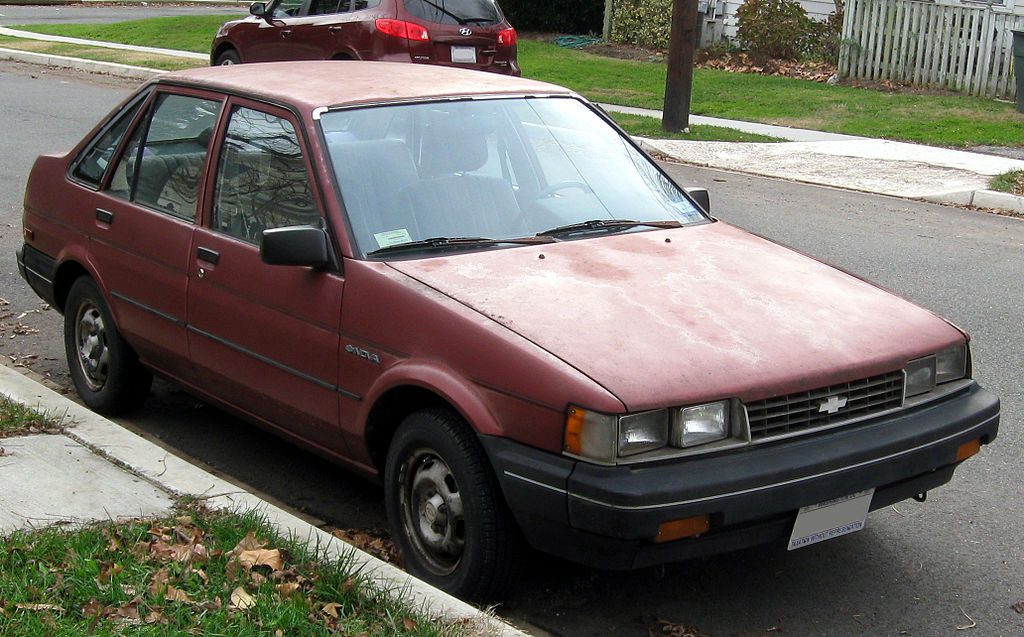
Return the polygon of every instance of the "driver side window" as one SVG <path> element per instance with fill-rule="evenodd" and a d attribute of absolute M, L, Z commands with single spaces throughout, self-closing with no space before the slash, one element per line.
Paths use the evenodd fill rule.
<path fill-rule="evenodd" d="M 258 243 L 263 229 L 297 225 L 320 225 L 320 216 L 312 194 L 300 143 L 293 124 L 283 117 L 240 106 L 232 114 L 220 156 L 216 185 L 213 228 L 247 242 Z"/>
<path fill-rule="evenodd" d="M 274 6 L 273 15 L 276 18 L 281 18 L 294 17 L 302 15 L 302 10 L 305 3 L 303 0 L 282 0 Z"/>

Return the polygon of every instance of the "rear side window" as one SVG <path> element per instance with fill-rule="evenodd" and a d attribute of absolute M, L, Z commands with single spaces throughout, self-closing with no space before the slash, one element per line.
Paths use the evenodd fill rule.
<path fill-rule="evenodd" d="M 111 124 L 93 140 L 80 157 L 72 172 L 74 177 L 98 187 L 109 165 L 116 150 L 124 136 L 129 126 L 145 99 L 146 93 L 138 97 L 134 102 L 128 105 L 113 119 Z"/>
<path fill-rule="evenodd" d="M 137 127 L 110 183 L 109 193 L 186 220 L 194 221 L 197 209 L 200 181 L 209 143 L 221 106 L 219 101 L 180 95 L 166 94 L 159 97 L 150 117 Z"/>
<path fill-rule="evenodd" d="M 456 25 L 479 24 L 494 24 L 501 20 L 500 13 L 494 0 L 405 0 L 405 6 L 407 11 L 414 16 L 426 21 L 434 23 Z"/>

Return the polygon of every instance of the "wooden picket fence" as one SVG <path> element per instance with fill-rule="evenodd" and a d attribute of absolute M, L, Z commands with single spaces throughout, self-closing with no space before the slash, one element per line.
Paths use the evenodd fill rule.
<path fill-rule="evenodd" d="M 1024 17 L 996 11 L 990 7 L 946 6 L 911 0 L 847 0 L 839 70 L 840 75 L 847 78 L 882 81 L 953 90 L 971 95 L 1012 99 L 1015 93 L 1012 64 L 1012 30 L 1024 30 Z"/>

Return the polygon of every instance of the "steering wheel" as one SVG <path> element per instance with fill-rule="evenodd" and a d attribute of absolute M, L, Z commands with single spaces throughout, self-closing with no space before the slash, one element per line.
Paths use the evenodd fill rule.
<path fill-rule="evenodd" d="M 581 190 L 585 193 L 592 194 L 594 190 L 587 184 L 580 181 L 561 181 L 552 184 L 540 191 L 537 196 L 537 199 L 547 198 L 562 190 L 573 188 Z"/>

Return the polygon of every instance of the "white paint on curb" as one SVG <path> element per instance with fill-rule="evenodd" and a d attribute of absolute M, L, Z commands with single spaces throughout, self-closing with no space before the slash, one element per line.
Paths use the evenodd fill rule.
<path fill-rule="evenodd" d="M 64 420 L 68 436 L 109 460 L 171 493 L 201 498 L 212 508 L 248 511 L 255 510 L 265 516 L 281 535 L 303 541 L 331 559 L 346 559 L 355 570 L 369 577 L 375 584 L 400 596 L 427 615 L 440 616 L 453 621 L 467 620 L 475 634 L 491 637 L 528 637 L 525 633 L 480 610 L 321 530 L 288 512 L 240 488 L 201 469 L 8 367 L 0 364 L 0 393 L 14 401 Z"/>
<path fill-rule="evenodd" d="M 145 80 L 164 73 L 166 71 L 142 67 L 109 62 L 103 62 L 63 56 L 37 53 L 12 49 L 0 48 L 0 60 L 10 60 L 109 75 L 126 78 Z"/>
<path fill-rule="evenodd" d="M 61 36 L 44 34 L 13 29 L 5 27 L 0 27 L 0 35 L 42 41 L 71 44 L 137 52 L 209 61 L 209 54 L 169 49 L 134 45 Z"/>

